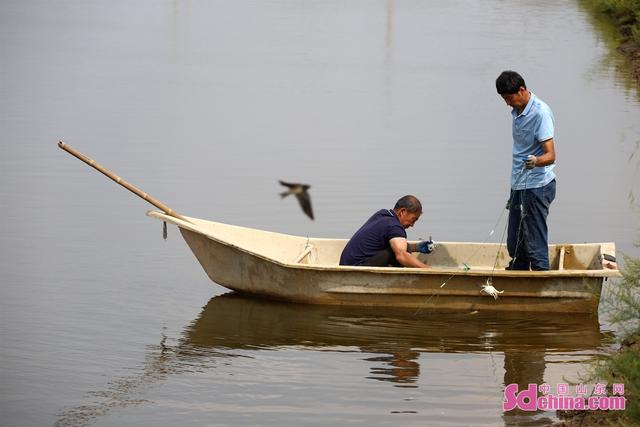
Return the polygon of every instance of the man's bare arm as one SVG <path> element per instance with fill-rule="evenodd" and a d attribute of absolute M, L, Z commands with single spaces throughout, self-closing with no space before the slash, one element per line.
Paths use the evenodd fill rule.
<path fill-rule="evenodd" d="M 536 156 L 535 165 L 537 167 L 541 167 L 549 165 L 555 163 L 556 157 L 553 138 L 549 139 L 541 143 L 544 153 L 540 156 Z"/>
<path fill-rule="evenodd" d="M 408 247 L 408 243 L 406 239 L 401 237 L 391 238 L 390 243 L 391 247 L 398 262 L 405 267 L 422 268 L 429 268 L 429 266 L 422 262 L 407 251 Z"/>

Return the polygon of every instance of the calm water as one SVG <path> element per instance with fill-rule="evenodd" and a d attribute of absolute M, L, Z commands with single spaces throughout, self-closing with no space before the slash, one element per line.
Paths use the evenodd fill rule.
<path fill-rule="evenodd" d="M 532 90 L 552 106 L 557 120 L 558 194 L 549 219 L 552 242 L 615 241 L 619 252 L 636 255 L 640 224 L 640 101 L 614 56 L 577 3 L 547 1 L 137 1 L 3 1 L 0 5 L 0 195 L 3 217 L 0 230 L 0 414 L 3 424 L 14 426 L 137 425 L 460 425 L 549 424 L 555 413 L 501 413 L 502 390 L 507 383 L 555 383 L 577 378 L 591 359 L 615 344 L 606 317 L 450 314 L 303 306 L 262 302 L 224 294 L 225 290 L 209 281 L 174 228 L 164 242 L 159 222 L 145 218 L 146 204 L 55 147 L 59 138 L 93 157 L 180 212 L 214 220 L 299 235 L 347 238 L 376 208 L 389 207 L 404 193 L 416 194 L 427 208 L 409 238 L 433 236 L 437 240 L 484 241 L 502 212 L 508 193 L 510 158 L 510 115 L 492 83 L 503 68 L 521 70 Z M 277 179 L 311 182 L 316 221 L 310 222 L 291 199 L 279 200 Z M 490 239 L 500 240 L 503 222 Z"/>

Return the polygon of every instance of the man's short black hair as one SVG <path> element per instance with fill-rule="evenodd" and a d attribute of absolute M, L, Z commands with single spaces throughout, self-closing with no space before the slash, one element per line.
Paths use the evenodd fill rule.
<path fill-rule="evenodd" d="M 400 198 L 396 203 L 393 210 L 398 210 L 402 208 L 406 209 L 410 213 L 422 213 L 422 207 L 421 203 L 415 196 L 411 195 L 407 195 Z"/>
<path fill-rule="evenodd" d="M 518 92 L 521 86 L 526 89 L 526 83 L 521 75 L 514 71 L 503 71 L 496 80 L 496 87 L 497 91 L 500 95 L 507 94 L 514 94 Z"/>

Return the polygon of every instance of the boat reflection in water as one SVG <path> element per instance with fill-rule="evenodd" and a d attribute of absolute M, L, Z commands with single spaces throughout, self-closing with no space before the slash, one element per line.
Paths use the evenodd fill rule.
<path fill-rule="evenodd" d="M 545 368 L 534 362 L 536 353 L 543 362 L 546 354 L 573 352 L 599 348 L 605 335 L 599 331 L 598 316 L 554 313 L 547 314 L 482 312 L 450 313 L 408 309 L 372 308 L 294 304 L 260 299 L 229 293 L 211 299 L 198 318 L 185 332 L 185 343 L 193 349 L 272 349 L 285 346 L 293 346 L 330 351 L 335 346 L 341 351 L 346 347 L 357 347 L 364 352 L 386 354 L 378 360 L 388 360 L 390 365 L 400 369 L 391 371 L 389 381 L 406 383 L 418 377 L 403 372 L 404 365 L 417 366 L 408 370 L 418 371 L 417 364 L 412 363 L 422 352 L 451 353 L 471 353 L 502 352 L 511 359 L 505 365 L 507 383 L 519 383 L 519 378 L 525 376 L 526 381 L 531 382 L 532 376 L 527 374 L 535 364 L 536 377 L 540 377 Z"/>
<path fill-rule="evenodd" d="M 137 404 L 148 386 L 159 383 L 167 384 L 171 377 L 188 378 L 194 371 L 206 375 L 221 368 L 226 375 L 212 374 L 212 382 L 206 382 L 206 393 L 242 384 L 245 377 L 257 391 L 270 386 L 251 377 L 262 372 L 264 361 L 251 362 L 260 352 L 273 351 L 266 359 L 287 361 L 290 355 L 305 352 L 334 352 L 363 354 L 356 361 L 370 364 L 365 378 L 388 383 L 396 387 L 421 389 L 421 394 L 437 395 L 436 404 L 447 406 L 449 412 L 467 421 L 475 419 L 478 410 L 494 420 L 500 417 L 503 385 L 517 383 L 522 390 L 530 383 L 543 384 L 546 370 L 555 362 L 564 373 L 564 364 L 585 362 L 613 340 L 611 333 L 600 333 L 597 316 L 573 314 L 569 315 L 495 312 L 431 312 L 420 310 L 295 304 L 256 299 L 232 293 L 212 298 L 192 324 L 185 328 L 180 338 L 172 339 L 165 337 L 159 345 L 150 348 L 140 374 L 112 381 L 112 389 L 91 393 L 106 397 L 104 402 L 65 410 L 56 426 L 64 426 L 101 417 L 115 409 Z M 358 373 L 337 371 L 325 378 L 324 373 L 332 359 L 309 355 L 302 358 L 322 362 L 312 380 L 327 381 L 323 386 L 332 387 L 331 382 L 341 377 L 350 378 L 357 393 L 371 393 L 373 389 L 358 382 Z M 548 413 L 526 413 L 513 410 L 502 415 L 505 424 L 548 425 L 553 421 Z M 409 412 L 425 416 L 438 416 L 439 410 L 428 403 L 423 406 L 416 403 Z M 458 372 L 440 368 L 437 360 L 447 358 L 447 366 L 461 364 Z M 339 384 L 334 396 L 324 398 L 337 400 L 344 384 Z M 247 399 L 245 409 L 252 412 L 251 401 Z M 299 377 L 294 385 L 300 386 L 304 379 Z M 338 357 L 341 363 L 353 357 Z M 456 413 L 464 406 L 464 414 Z M 460 406 L 461 395 L 466 401 Z"/>
<path fill-rule="evenodd" d="M 185 345 L 190 347 L 190 354 L 244 350 L 275 349 L 292 346 L 319 351 L 350 351 L 353 347 L 369 356 L 364 360 L 372 363 L 369 379 L 392 382 L 397 387 L 417 387 L 420 375 L 429 377 L 429 373 L 421 373 L 419 358 L 422 353 L 490 353 L 504 357 L 503 375 L 496 369 L 504 384 L 518 383 L 521 391 L 530 383 L 543 384 L 546 365 L 553 363 L 575 363 L 576 360 L 566 360 L 577 353 L 583 361 L 585 354 L 592 355 L 613 339 L 611 333 L 601 333 L 597 316 L 590 315 L 551 313 L 545 315 L 528 313 L 466 312 L 431 312 L 422 310 L 390 309 L 293 304 L 256 299 L 232 293 L 212 298 L 204 308 L 200 316 L 185 332 Z M 531 418 L 532 414 L 515 410 L 504 414 L 505 422 L 510 425 L 521 417 Z M 553 356 L 559 356 L 558 361 L 553 362 Z"/>

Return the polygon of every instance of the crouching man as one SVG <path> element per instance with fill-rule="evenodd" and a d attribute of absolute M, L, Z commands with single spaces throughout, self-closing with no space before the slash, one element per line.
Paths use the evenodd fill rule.
<path fill-rule="evenodd" d="M 373 214 L 359 230 L 354 234 L 345 247 L 340 257 L 340 265 L 357 266 L 385 266 L 424 268 L 430 267 L 413 256 L 411 252 L 431 253 L 434 243 L 430 241 L 423 241 L 415 243 L 407 243 L 406 229 L 413 226 L 422 214 L 422 206 L 420 202 L 415 196 L 407 195 L 398 200 L 393 209 L 382 209 Z"/>

